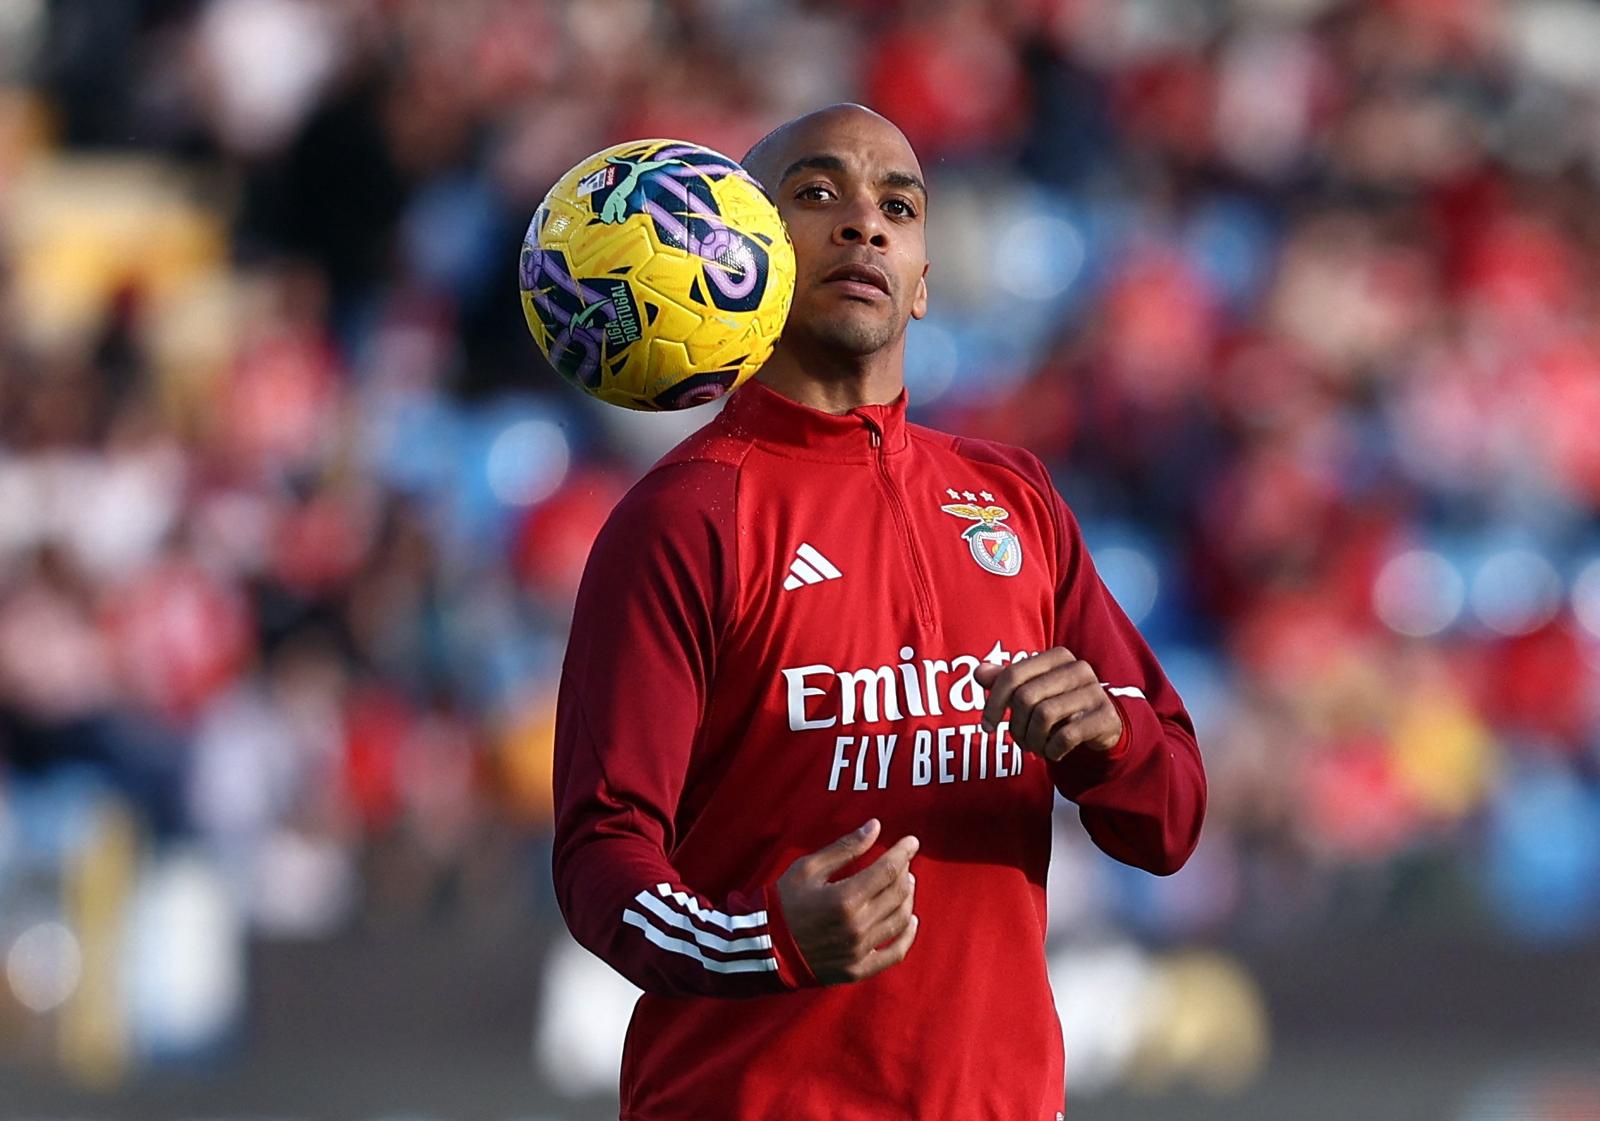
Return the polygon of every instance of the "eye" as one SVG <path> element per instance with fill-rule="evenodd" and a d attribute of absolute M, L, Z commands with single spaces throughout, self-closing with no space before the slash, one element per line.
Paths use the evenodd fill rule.
<path fill-rule="evenodd" d="M 796 198 L 806 201 L 822 201 L 826 198 L 834 197 L 831 189 L 825 185 L 819 184 L 812 184 L 801 188 L 796 193 Z"/>
<path fill-rule="evenodd" d="M 891 198 L 883 204 L 885 211 L 895 217 L 904 218 L 914 218 L 916 214 L 915 207 L 906 200 L 899 198 Z"/>

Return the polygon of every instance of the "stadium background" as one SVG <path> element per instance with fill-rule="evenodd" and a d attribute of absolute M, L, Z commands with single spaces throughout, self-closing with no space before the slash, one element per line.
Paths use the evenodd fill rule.
<path fill-rule="evenodd" d="M 1082 1121 L 1600 1118 L 1600 6 L 1579 0 L 1011 0 L 914 3 L 648 0 L 0 0 L 0 1118 L 605 1118 L 628 992 L 568 942 L 547 886 L 551 701 L 575 582 L 598 522 L 645 465 L 705 416 L 638 417 L 591 404 L 540 365 L 520 319 L 512 269 L 527 217 L 559 172 L 603 144 L 656 134 L 738 152 L 780 119 L 833 100 L 862 99 L 904 127 L 931 178 L 931 315 L 910 331 L 907 374 L 916 418 L 1037 451 L 1079 513 L 1109 585 L 1155 645 L 1199 722 L 1213 794 L 1204 842 L 1183 874 L 1156 882 L 1097 856 L 1062 809 L 1053 877 L 1051 951 L 1069 1050 L 1069 1115 Z"/>

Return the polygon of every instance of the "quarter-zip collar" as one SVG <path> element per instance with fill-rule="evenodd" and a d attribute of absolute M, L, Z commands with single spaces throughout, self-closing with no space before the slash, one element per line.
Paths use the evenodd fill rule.
<path fill-rule="evenodd" d="M 891 403 L 858 406 L 844 414 L 832 414 L 796 402 L 758 382 L 750 380 L 731 395 L 717 422 L 732 433 L 753 438 L 758 442 L 821 459 L 856 460 L 867 458 L 878 452 L 898 452 L 906 446 L 908 435 L 906 428 L 907 395 L 904 389 Z"/>

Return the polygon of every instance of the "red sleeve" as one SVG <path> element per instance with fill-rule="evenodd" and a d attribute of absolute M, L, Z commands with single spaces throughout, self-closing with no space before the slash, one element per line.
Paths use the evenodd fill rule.
<path fill-rule="evenodd" d="M 1206 804 L 1206 780 L 1191 719 L 1146 642 L 1106 589 L 1095 568 L 1074 517 L 1045 475 L 1045 486 L 1055 514 L 1058 557 L 1057 620 L 1053 641 L 1092 666 L 1122 715 L 1125 731 L 1117 747 L 1107 754 L 1081 747 L 1050 767 L 1057 790 L 1079 805 L 1081 821 L 1097 846 L 1117 860 L 1163 876 L 1181 869 L 1198 841 Z"/>
<path fill-rule="evenodd" d="M 555 827 L 553 869 L 559 905 L 575 939 L 645 991 L 666 995 L 751 996 L 796 987 L 810 978 L 782 922 L 774 885 L 755 884 L 713 900 L 683 882 L 671 864 L 678 805 L 715 674 L 717 646 L 732 607 L 737 577 L 732 508 L 738 468 L 715 461 L 681 461 L 656 468 L 619 503 L 595 543 L 579 591 L 559 692 L 554 760 Z"/>

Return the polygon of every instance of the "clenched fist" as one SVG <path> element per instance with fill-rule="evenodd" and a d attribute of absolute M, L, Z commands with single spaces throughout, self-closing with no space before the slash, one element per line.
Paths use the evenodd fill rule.
<path fill-rule="evenodd" d="M 1103 752 L 1112 751 L 1120 740 L 1124 728 L 1121 714 L 1100 683 L 1093 668 L 1061 646 L 1005 666 L 986 664 L 979 666 L 973 677 L 989 692 L 981 720 L 992 730 L 1010 709 L 1009 729 L 1012 740 L 1024 749 L 1055 762 L 1080 746 Z"/>
<path fill-rule="evenodd" d="M 880 832 L 880 823 L 875 819 L 820 850 L 797 859 L 777 882 L 780 901 L 791 935 L 817 980 L 825 985 L 860 981 L 875 975 L 904 959 L 916 935 L 919 921 L 913 913 L 915 879 L 908 867 L 920 844 L 915 836 L 902 837 L 870 866 L 843 880 L 830 883 L 828 877 L 868 851 Z"/>

